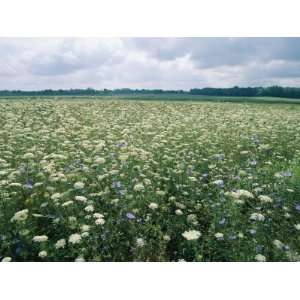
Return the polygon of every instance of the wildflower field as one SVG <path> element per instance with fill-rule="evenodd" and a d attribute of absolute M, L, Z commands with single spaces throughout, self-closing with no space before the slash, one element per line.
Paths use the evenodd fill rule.
<path fill-rule="evenodd" d="M 172 102 L 77 100 L 23 100 L 0 100 L 0 260 L 5 261 L 227 261 L 300 261 L 300 106 L 289 104 L 259 104 Z"/>

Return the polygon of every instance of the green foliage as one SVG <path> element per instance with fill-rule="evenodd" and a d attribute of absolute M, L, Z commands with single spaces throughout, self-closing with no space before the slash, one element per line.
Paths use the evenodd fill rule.
<path fill-rule="evenodd" d="M 109 101 L 72 99 L 55 101 L 45 100 L 0 101 L 0 229 L 0 258 L 9 257 L 14 261 L 207 261 L 290 261 L 299 260 L 300 204 L 299 170 L 300 152 L 300 107 L 296 105 L 281 105 L 216 103 L 133 101 Z"/>
<path fill-rule="evenodd" d="M 45 97 L 62 96 L 67 96 L 78 97 L 83 96 L 102 97 L 107 96 L 111 97 L 122 96 L 137 97 L 170 96 L 179 96 L 185 98 L 191 96 L 209 96 L 232 97 L 274 97 L 285 98 L 300 99 L 300 88 L 292 87 L 282 87 L 278 86 L 264 87 L 238 87 L 237 86 L 230 88 L 194 88 L 189 91 L 177 90 L 169 90 L 155 89 L 151 90 L 147 89 L 131 89 L 127 88 L 110 90 L 109 89 L 97 90 L 90 88 L 85 89 L 53 90 L 50 89 L 37 91 L 7 90 L 0 91 L 0 97 L 34 97 L 41 96 Z"/>

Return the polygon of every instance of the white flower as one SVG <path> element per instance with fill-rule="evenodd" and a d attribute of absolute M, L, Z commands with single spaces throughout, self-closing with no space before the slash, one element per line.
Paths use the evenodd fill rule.
<path fill-rule="evenodd" d="M 80 235 L 84 238 L 89 236 L 89 232 L 83 232 L 83 233 Z"/>
<path fill-rule="evenodd" d="M 260 195 L 258 198 L 261 202 L 266 203 L 272 203 L 273 201 L 273 199 L 268 196 L 264 195 Z"/>
<path fill-rule="evenodd" d="M 172 238 L 168 235 L 164 235 L 163 237 L 164 241 L 169 242 L 171 239 Z"/>
<path fill-rule="evenodd" d="M 115 204 L 114 205 L 118 204 L 119 200 L 117 197 L 116 199 L 112 199 L 111 202 L 111 204 Z"/>
<path fill-rule="evenodd" d="M 81 226 L 81 230 L 82 232 L 86 232 L 90 230 L 90 226 L 89 225 L 85 225 L 85 224 Z"/>
<path fill-rule="evenodd" d="M 250 152 L 245 150 L 240 152 L 241 155 L 245 155 L 249 153 Z"/>
<path fill-rule="evenodd" d="M 98 225 L 104 225 L 105 224 L 105 220 L 103 218 L 99 218 L 95 220 L 95 224 Z"/>
<path fill-rule="evenodd" d="M 158 208 L 158 204 L 153 202 L 151 203 L 150 203 L 148 207 L 153 210 L 157 209 Z"/>
<path fill-rule="evenodd" d="M 32 240 L 35 242 L 45 242 L 49 239 L 48 238 L 46 235 L 43 235 L 39 236 L 34 236 Z"/>
<path fill-rule="evenodd" d="M 264 215 L 263 215 L 259 213 L 252 213 L 250 217 L 250 220 L 259 221 L 264 221 L 265 219 Z"/>
<path fill-rule="evenodd" d="M 76 223 L 77 219 L 75 216 L 70 216 L 69 218 L 68 216 L 68 221 L 71 223 Z"/>
<path fill-rule="evenodd" d="M 61 196 L 61 194 L 60 193 L 56 193 L 52 195 L 51 198 L 53 200 L 58 200 Z"/>
<path fill-rule="evenodd" d="M 254 198 L 253 194 L 250 192 L 249 191 L 240 189 L 241 190 L 237 190 L 237 192 L 239 196 L 239 197 L 250 198 Z"/>
<path fill-rule="evenodd" d="M 199 231 L 193 230 L 189 230 L 191 231 L 186 231 L 183 233 L 182 234 L 183 237 L 188 240 L 195 240 L 199 239 L 200 235 L 201 237 L 201 232 Z"/>
<path fill-rule="evenodd" d="M 34 154 L 32 153 L 27 153 L 23 155 L 23 159 L 33 159 L 34 158 Z"/>
<path fill-rule="evenodd" d="M 75 261 L 76 262 L 85 262 L 85 260 L 83 256 L 80 256 L 76 258 Z"/>
<path fill-rule="evenodd" d="M 133 188 L 133 190 L 139 192 L 139 191 L 143 191 L 144 189 L 144 185 L 141 183 L 136 184 Z"/>
<path fill-rule="evenodd" d="M 75 196 L 75 200 L 82 202 L 86 202 L 87 200 L 87 198 L 83 196 Z"/>
<path fill-rule="evenodd" d="M 236 191 L 237 192 L 231 191 L 233 192 L 225 193 L 236 199 L 243 198 L 247 198 L 251 199 L 254 198 L 253 194 L 250 192 L 246 190 L 240 189 Z"/>
<path fill-rule="evenodd" d="M 145 178 L 144 180 L 144 184 L 148 186 L 152 184 L 150 183 L 152 183 L 150 179 Z"/>
<path fill-rule="evenodd" d="M 197 225 L 198 224 L 197 217 L 195 214 L 189 214 L 187 217 L 187 222 L 193 224 L 193 225 Z"/>
<path fill-rule="evenodd" d="M 94 210 L 94 209 L 93 205 L 89 205 L 87 206 L 83 209 L 87 212 L 93 212 Z"/>
<path fill-rule="evenodd" d="M 19 211 L 15 213 L 13 217 L 11 218 L 11 222 L 15 222 L 14 221 L 18 222 L 25 221 L 28 217 L 28 211 L 29 213 L 28 209 L 24 209 L 24 210 Z"/>
<path fill-rule="evenodd" d="M 129 155 L 127 154 L 121 154 L 120 156 L 119 154 L 119 159 L 120 161 L 125 162 L 129 157 Z"/>
<path fill-rule="evenodd" d="M 140 248 L 144 246 L 145 245 L 145 241 L 141 238 L 137 238 L 136 240 L 136 244 L 138 248 Z"/>
<path fill-rule="evenodd" d="M 75 183 L 74 186 L 75 189 L 83 189 L 85 186 L 86 185 L 82 182 L 79 181 Z"/>
<path fill-rule="evenodd" d="M 81 235 L 77 233 L 73 234 L 72 233 L 69 237 L 69 243 L 74 244 L 76 244 L 80 242 L 81 240 Z"/>
<path fill-rule="evenodd" d="M 223 240 L 224 236 L 223 233 L 219 233 L 219 232 L 215 234 L 215 238 L 218 240 Z"/>
<path fill-rule="evenodd" d="M 224 185 L 224 181 L 222 180 L 216 180 L 211 183 L 217 186 L 223 186 Z"/>
<path fill-rule="evenodd" d="M 175 209 L 175 214 L 178 215 L 183 215 L 183 213 L 181 209 L 177 209 L 176 211 Z"/>
<path fill-rule="evenodd" d="M 197 180 L 197 178 L 191 176 L 187 178 L 192 182 L 196 182 Z"/>
<path fill-rule="evenodd" d="M 9 186 L 12 187 L 20 187 L 23 185 L 21 183 L 13 182 L 14 183 L 10 183 Z"/>
<path fill-rule="evenodd" d="M 48 255 L 46 251 L 40 251 L 38 254 L 39 257 L 42 258 L 48 257 L 46 256 Z"/>
<path fill-rule="evenodd" d="M 56 250 L 57 249 L 64 248 L 66 244 L 66 240 L 65 239 L 61 239 L 57 241 L 55 245 Z"/>
<path fill-rule="evenodd" d="M 95 213 L 94 212 L 93 217 L 97 219 L 100 218 L 104 218 L 104 215 L 99 213 Z"/>
<path fill-rule="evenodd" d="M 95 159 L 95 163 L 98 164 L 103 164 L 107 161 L 103 158 L 101 157 L 96 157 Z"/>
<path fill-rule="evenodd" d="M 265 256 L 261 254 L 257 254 L 255 257 L 256 261 L 261 262 L 265 262 L 266 261 L 266 257 Z"/>
<path fill-rule="evenodd" d="M 259 150 L 267 150 L 271 149 L 271 146 L 268 144 L 262 144 L 259 146 Z"/>
<path fill-rule="evenodd" d="M 37 214 L 33 213 L 32 216 L 36 218 L 38 218 L 45 217 L 41 214 Z"/>
<path fill-rule="evenodd" d="M 296 230 L 300 230 L 300 223 L 296 224 L 294 226 Z"/>
<path fill-rule="evenodd" d="M 64 202 L 61 206 L 65 207 L 70 205 L 73 204 L 73 201 L 71 200 Z"/>
<path fill-rule="evenodd" d="M 156 190 L 156 194 L 159 196 L 163 196 L 167 193 L 164 191 L 160 190 Z"/>
<path fill-rule="evenodd" d="M 241 177 L 245 177 L 247 174 L 247 172 L 243 170 L 239 170 L 238 175 Z"/>
<path fill-rule="evenodd" d="M 284 245 L 280 240 L 275 240 L 274 239 L 273 244 L 276 248 L 281 249 L 285 246 Z"/>
<path fill-rule="evenodd" d="M 10 257 L 4 257 L 2 260 L 2 262 L 11 262 L 12 260 L 12 258 Z"/>

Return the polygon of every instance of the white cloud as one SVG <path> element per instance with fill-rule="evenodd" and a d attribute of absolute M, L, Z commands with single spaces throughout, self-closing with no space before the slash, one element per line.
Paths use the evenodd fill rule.
<path fill-rule="evenodd" d="M 239 85 L 243 86 L 254 85 L 285 84 L 299 86 L 300 68 L 300 38 L 150 38 L 121 39 L 85 38 L 23 38 L 17 39 L 1 38 L 0 43 L 0 89 L 37 89 L 80 88 L 93 87 L 98 89 L 107 88 L 120 88 L 124 87 L 135 88 L 187 89 L 195 87 L 213 86 L 220 87 Z"/>

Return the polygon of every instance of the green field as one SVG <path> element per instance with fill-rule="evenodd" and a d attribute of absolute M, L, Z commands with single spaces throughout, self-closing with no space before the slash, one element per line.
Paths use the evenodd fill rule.
<path fill-rule="evenodd" d="M 300 111 L 299 100 L 272 98 L 250 98 L 149 96 L 102 98 L 30 98 L 0 99 L 0 257 L 5 261 L 228 261 L 300 261 Z"/>
<path fill-rule="evenodd" d="M 275 97 L 236 97 L 216 96 L 212 96 L 190 95 L 132 95 L 128 96 L 119 96 L 118 99 L 131 100 L 145 100 L 168 101 L 191 101 L 220 102 L 249 103 L 281 103 L 300 104 L 300 99 L 283 98 Z"/>
<path fill-rule="evenodd" d="M 300 104 L 300 99 L 285 98 L 275 97 L 237 97 L 215 96 L 190 95 L 188 94 L 164 94 L 160 95 L 152 94 L 133 94 L 131 95 L 102 96 L 64 96 L 50 97 L 44 96 L 20 97 L 16 96 L 6 97 L 0 97 L 0 101 L 31 100 L 93 100 L 111 100 L 109 101 L 117 100 L 140 101 L 170 101 L 174 102 L 178 101 L 191 102 L 217 102 L 250 103 L 255 103 L 278 104 L 282 103 L 285 104 Z"/>

